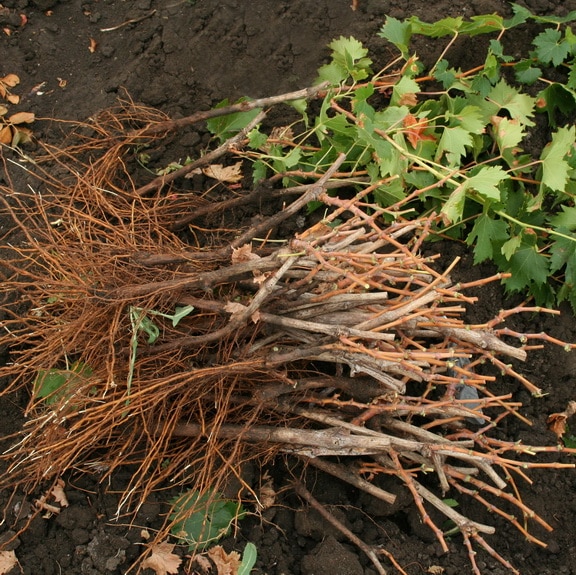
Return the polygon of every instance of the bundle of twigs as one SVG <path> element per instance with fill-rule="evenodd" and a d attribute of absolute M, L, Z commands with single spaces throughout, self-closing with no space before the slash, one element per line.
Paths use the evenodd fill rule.
<path fill-rule="evenodd" d="M 216 216 L 237 203 L 261 198 L 266 188 L 212 203 L 190 195 L 173 200 L 172 180 L 139 187 L 130 169 L 135 147 L 164 137 L 167 118 L 134 106 L 110 112 L 84 128 L 81 145 L 48 150 L 49 167 L 36 166 L 40 189 L 27 194 L 7 185 L 5 205 L 22 233 L 20 244 L 8 247 L 4 258 L 11 273 L 3 288 L 8 298 L 0 344 L 11 349 L 11 362 L 1 370 L 16 386 L 25 385 L 32 391 L 25 428 L 4 458 L 11 466 L 0 484 L 33 488 L 72 469 L 95 470 L 105 479 L 123 464 L 136 466 L 120 507 L 129 510 L 166 482 L 217 489 L 246 459 L 287 452 L 390 503 L 395 497 L 366 479 L 381 473 L 394 476 L 408 488 L 424 520 L 447 551 L 443 533 L 428 515 L 427 506 L 435 507 L 457 525 L 468 548 L 475 573 L 474 540 L 514 572 L 518 572 L 482 538 L 495 529 L 465 517 L 441 500 L 450 489 L 469 495 L 510 521 L 528 538 L 540 544 L 519 519 L 497 506 L 500 499 L 517 508 L 521 516 L 550 526 L 522 503 L 514 484 L 531 466 L 562 467 L 560 463 L 535 463 L 526 458 L 542 451 L 558 451 L 558 446 L 538 447 L 492 439 L 489 430 L 507 416 L 522 418 L 510 395 L 494 395 L 489 389 L 494 377 L 478 366 L 493 363 L 503 374 L 519 379 L 533 394 L 540 391 L 501 358 L 525 359 L 528 340 L 544 335 L 518 334 L 520 348 L 501 341 L 497 326 L 509 314 L 525 311 L 523 307 L 501 313 L 485 325 L 467 325 L 464 304 L 474 304 L 465 289 L 497 279 L 491 277 L 469 285 L 453 285 L 449 275 L 457 260 L 442 270 L 420 251 L 432 220 L 393 221 L 362 191 L 345 200 L 328 194 L 327 189 L 348 183 L 335 175 L 344 157 L 311 183 L 278 193 L 297 198 L 275 214 L 237 231 L 222 229 Z M 314 199 L 328 207 L 323 220 L 277 244 L 264 238 Z M 50 395 L 39 394 L 43 374 L 62 373 L 66 383 Z M 419 472 L 435 472 L 438 485 L 436 494 L 419 481 Z M 385 572 L 377 553 L 347 533 L 369 556 L 380 573 Z M 188 306 L 189 313 L 178 323 L 169 321 L 176 308 Z M 181 238 L 174 229 L 187 225 L 192 234 Z M 307 500 L 315 502 L 301 483 L 296 488 Z M 157 332 L 153 340 L 144 326 L 153 324 Z M 56 179 L 54 165 L 67 172 Z M 342 456 L 340 465 L 327 456 Z M 218 148 L 223 155 L 233 145 Z"/>

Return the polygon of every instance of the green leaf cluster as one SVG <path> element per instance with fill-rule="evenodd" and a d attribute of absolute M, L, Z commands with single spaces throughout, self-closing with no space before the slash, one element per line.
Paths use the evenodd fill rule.
<path fill-rule="evenodd" d="M 235 501 L 229 500 L 211 490 L 201 493 L 195 490 L 190 490 L 172 500 L 172 513 L 169 518 L 172 522 L 171 532 L 173 536 L 186 543 L 191 552 L 204 550 L 229 533 L 233 522 L 242 518 L 245 514 L 241 504 Z M 255 560 L 255 549 L 247 549 L 246 565 Z M 248 573 L 253 565 L 248 568 Z"/>
<path fill-rule="evenodd" d="M 348 38 L 342 36 L 338 39 L 333 41 L 329 46 L 332 50 L 331 58 L 331 62 L 323 66 L 319 69 L 318 83 L 327 81 L 334 85 L 344 82 L 351 78 L 354 81 L 359 81 L 368 77 L 372 60 L 367 57 L 368 51 L 358 40 L 352 37 Z"/>
<path fill-rule="evenodd" d="M 511 276 L 503 281 L 509 291 L 530 294 L 539 305 L 553 305 L 568 299 L 576 312 L 576 178 L 575 127 L 566 121 L 576 112 L 576 37 L 568 24 L 576 19 L 576 10 L 565 17 L 539 17 L 520 5 L 512 4 L 513 16 L 507 20 L 497 14 L 446 18 L 429 24 L 414 16 L 402 21 L 388 17 L 378 33 L 398 49 L 400 56 L 393 61 L 393 68 L 374 73 L 367 49 L 355 39 L 342 37 L 331 43 L 331 61 L 319 69 L 319 79 L 333 85 L 313 113 L 299 101 L 302 122 L 291 145 L 273 142 L 260 127 L 250 133 L 246 156 L 254 161 L 254 181 L 280 173 L 286 186 L 304 182 L 306 173 L 321 174 L 343 152 L 347 158 L 342 167 L 358 190 L 371 185 L 374 200 L 383 208 L 385 218 L 416 217 L 438 213 L 437 235 L 464 241 L 472 248 L 475 262 L 491 261 Z M 449 56 L 455 40 L 463 42 L 480 35 L 488 36 L 482 65 L 465 71 L 452 65 Z M 423 35 L 440 43 L 440 57 L 426 69 L 412 50 L 413 38 Z M 507 54 L 507 33 L 520 26 L 528 35 L 526 54 Z M 529 140 L 544 121 L 548 122 L 550 138 L 540 149 Z"/>

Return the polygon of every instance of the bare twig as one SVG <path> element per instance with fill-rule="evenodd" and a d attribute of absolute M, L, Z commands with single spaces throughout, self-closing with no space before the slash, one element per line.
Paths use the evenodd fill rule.
<path fill-rule="evenodd" d="M 130 19 L 122 23 L 112 27 L 106 28 L 101 28 L 100 31 L 103 32 L 108 32 L 117 30 L 125 26 L 133 23 L 137 23 L 146 19 L 150 17 L 156 13 L 156 8 L 148 13 L 140 17 L 136 18 Z"/>
<path fill-rule="evenodd" d="M 144 196 L 150 192 L 159 190 L 168 184 L 203 166 L 208 165 L 224 155 L 232 148 L 238 145 L 254 127 L 262 121 L 266 117 L 266 113 L 262 111 L 253 118 L 245 127 L 214 150 L 209 152 L 196 160 L 168 174 L 163 175 L 156 178 L 151 182 L 135 190 L 135 195 Z"/>
<path fill-rule="evenodd" d="M 239 103 L 212 109 L 194 114 L 177 120 L 172 120 L 154 124 L 141 131 L 136 132 L 137 136 L 141 136 L 177 130 L 183 127 L 207 120 L 215 117 L 219 117 L 235 113 L 249 111 L 260 108 L 267 108 L 278 104 L 301 99 L 312 99 L 325 90 L 329 86 L 327 81 L 322 84 L 312 87 L 275 96 L 244 101 Z"/>
<path fill-rule="evenodd" d="M 299 480 L 294 481 L 294 488 L 297 494 L 307 501 L 320 515 L 335 527 L 342 533 L 364 553 L 370 560 L 380 575 L 387 575 L 387 572 L 381 564 L 375 551 L 368 546 L 322 506 L 303 485 Z"/>

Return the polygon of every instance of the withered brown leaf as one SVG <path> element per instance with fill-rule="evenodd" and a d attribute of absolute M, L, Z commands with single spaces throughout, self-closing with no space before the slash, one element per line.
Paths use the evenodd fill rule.
<path fill-rule="evenodd" d="M 142 569 L 149 568 L 155 571 L 157 575 L 177 574 L 182 560 L 180 557 L 173 553 L 174 545 L 166 541 L 151 546 L 151 553 L 141 564 Z"/>

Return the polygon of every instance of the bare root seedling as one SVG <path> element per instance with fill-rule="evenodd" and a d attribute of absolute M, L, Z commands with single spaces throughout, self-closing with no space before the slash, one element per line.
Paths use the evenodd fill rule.
<path fill-rule="evenodd" d="M 450 276 L 458 261 L 442 265 L 435 256 L 423 256 L 422 247 L 433 217 L 409 221 L 372 203 L 368 191 L 336 198 L 327 190 L 348 183 L 340 170 L 344 156 L 338 157 L 327 171 L 283 196 L 277 213 L 232 230 L 214 224 L 231 198 L 209 201 L 191 193 L 172 204 L 170 198 L 181 175 L 147 183 L 133 175 L 134 151 L 141 144 L 157 142 L 178 125 L 156 112 L 127 103 L 77 128 L 75 140 L 59 149 L 49 146 L 37 165 L 38 189 L 27 193 L 4 186 L 2 200 L 18 227 L 22 241 L 3 249 L 10 276 L 2 287 L 7 300 L 0 344 L 11 349 L 11 362 L 0 371 L 12 381 L 9 391 L 23 385 L 32 392 L 25 426 L 3 458 L 10 466 L 0 486 L 32 488 L 54 481 L 71 470 L 97 471 L 104 482 L 121 466 L 133 464 L 135 471 L 121 500 L 119 513 L 131 513 L 169 478 L 173 485 L 194 485 L 197 490 L 216 489 L 247 460 L 269 458 L 277 454 L 297 458 L 390 503 L 395 497 L 373 483 L 379 475 L 395 477 L 410 493 L 423 519 L 446 551 L 445 534 L 428 510 L 434 508 L 454 523 L 463 536 L 474 572 L 479 573 L 473 549 L 479 545 L 514 573 L 519 572 L 485 540 L 495 528 L 466 517 L 442 501 L 448 491 L 473 498 L 514 525 L 526 538 L 543 545 L 508 509 L 514 506 L 519 516 L 549 530 L 549 525 L 521 501 L 514 483 L 532 467 L 574 467 L 561 461 L 538 463 L 535 454 L 559 452 L 559 446 L 533 446 L 493 439 L 490 432 L 506 418 L 515 417 L 528 424 L 510 393 L 494 393 L 492 387 L 500 372 L 537 394 L 541 393 L 516 367 L 537 339 L 567 345 L 540 334 L 524 334 L 496 326 L 523 307 L 499 312 L 493 321 L 475 326 L 466 322 L 466 308 L 477 300 L 465 290 L 500 278 L 487 278 L 466 286 L 454 284 Z M 261 239 L 292 218 L 314 199 L 324 203 L 326 216 L 278 244 Z M 346 533 L 384 574 L 383 560 L 402 570 L 393 558 Z M 322 509 L 302 482 L 295 489 L 308 503 Z M 434 474 L 437 487 L 424 487 L 420 475 Z M 188 219 L 199 208 L 201 225 Z M 222 146 L 221 154 L 233 153 L 232 146 Z M 61 383 L 46 392 L 46 381 Z M 66 176 L 52 176 L 54 165 Z M 458 392 L 465 386 L 472 398 Z"/>

